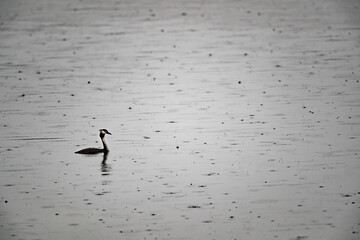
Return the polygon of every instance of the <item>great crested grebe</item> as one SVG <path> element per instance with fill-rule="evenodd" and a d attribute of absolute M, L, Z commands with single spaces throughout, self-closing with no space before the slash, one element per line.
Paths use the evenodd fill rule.
<path fill-rule="evenodd" d="M 104 140 L 105 134 L 113 135 L 105 129 L 99 129 L 100 133 L 99 135 L 101 139 L 103 146 L 103 148 L 87 148 L 80 150 L 74 153 L 79 154 L 94 154 L 103 153 L 107 154 L 109 151 L 109 150 Z"/>

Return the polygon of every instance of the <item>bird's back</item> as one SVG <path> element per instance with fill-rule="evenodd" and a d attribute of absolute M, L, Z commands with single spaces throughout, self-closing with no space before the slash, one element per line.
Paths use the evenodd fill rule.
<path fill-rule="evenodd" d="M 74 153 L 78 154 L 94 154 L 103 153 L 105 152 L 104 149 L 96 148 L 88 148 L 80 150 Z"/>

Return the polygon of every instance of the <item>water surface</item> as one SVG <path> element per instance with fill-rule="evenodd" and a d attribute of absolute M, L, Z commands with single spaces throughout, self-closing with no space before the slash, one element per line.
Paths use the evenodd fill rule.
<path fill-rule="evenodd" d="M 0 2 L 0 111 L 1 115 L 0 164 L 0 234 L 3 239 L 287 239 L 358 239 L 360 219 L 359 130 L 360 93 L 359 54 L 360 20 L 358 16 L 359 5 L 357 1 L 200 1 L 91 1 L 7 1 Z M 81 148 L 102 146 L 97 131 L 106 127 L 113 135 L 105 137 L 111 150 L 105 161 L 103 155 L 87 156 L 73 154 Z"/>

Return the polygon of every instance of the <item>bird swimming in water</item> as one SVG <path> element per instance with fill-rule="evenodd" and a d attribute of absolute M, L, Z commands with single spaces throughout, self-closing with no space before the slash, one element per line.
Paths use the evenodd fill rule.
<path fill-rule="evenodd" d="M 106 134 L 112 135 L 108 130 L 104 129 L 99 129 L 100 133 L 99 135 L 101 139 L 103 146 L 103 148 L 87 148 L 80 150 L 74 153 L 79 154 L 94 154 L 103 153 L 107 154 L 109 151 L 109 150 L 105 142 L 104 138 Z"/>

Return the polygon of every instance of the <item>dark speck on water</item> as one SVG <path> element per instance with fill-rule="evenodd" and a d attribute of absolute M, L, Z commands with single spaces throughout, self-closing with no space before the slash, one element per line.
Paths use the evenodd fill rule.
<path fill-rule="evenodd" d="M 202 208 L 199 206 L 195 205 L 191 205 L 187 207 L 190 208 L 194 208 L 192 209 L 198 208 Z"/>

